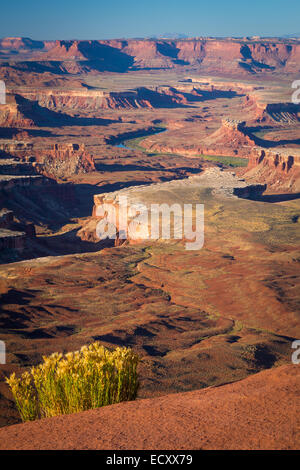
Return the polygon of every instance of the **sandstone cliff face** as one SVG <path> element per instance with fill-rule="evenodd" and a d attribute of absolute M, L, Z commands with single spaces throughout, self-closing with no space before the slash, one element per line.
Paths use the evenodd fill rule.
<path fill-rule="evenodd" d="M 273 121 L 281 123 L 295 123 L 299 122 L 300 112 L 300 106 L 292 103 L 273 103 L 271 104 L 267 104 L 265 110 L 265 114 L 271 117 Z"/>
<path fill-rule="evenodd" d="M 0 229 L 0 253 L 5 251 L 8 250 L 14 250 L 23 251 L 25 247 L 26 236 L 26 232 L 21 232 L 13 231 L 5 229 Z"/>
<path fill-rule="evenodd" d="M 18 95 L 14 95 L 8 94 L 5 105 L 1 105 L 0 114 L 0 127 L 23 127 L 25 128 L 34 126 L 34 120 L 27 114 L 31 114 L 32 106 L 31 102 L 20 102 Z"/>
<path fill-rule="evenodd" d="M 159 152 L 180 153 L 191 156 L 207 155 L 236 156 L 247 157 L 251 148 L 255 146 L 255 142 L 247 132 L 245 128 L 245 122 L 227 119 L 223 119 L 221 126 L 218 130 L 201 141 L 200 140 L 198 145 L 190 145 L 188 142 L 180 147 L 172 146 L 167 146 L 153 141 L 151 138 L 144 140 L 139 144 L 149 150 Z"/>
<path fill-rule="evenodd" d="M 75 144 L 69 143 L 67 144 L 55 144 L 52 149 L 43 152 L 43 162 L 39 170 L 42 173 L 47 176 L 55 178 L 65 178 L 72 175 L 80 173 L 87 173 L 95 170 L 94 158 L 86 152 L 84 144 Z"/>
<path fill-rule="evenodd" d="M 9 228 L 9 227 L 13 222 L 13 211 L 9 210 L 8 210 L 4 208 L 0 210 L 0 228 Z"/>
<path fill-rule="evenodd" d="M 204 38 L 183 40 L 133 40 L 79 41 L 32 41 L 28 39 L 16 38 L 5 38 L 0 43 L 0 50 L 4 48 L 6 52 L 26 49 L 27 52 L 31 52 L 31 60 L 36 59 L 36 64 L 57 61 L 54 65 L 59 73 L 63 72 L 76 73 L 80 71 L 125 71 L 131 68 L 176 68 L 184 66 L 195 66 L 204 71 L 237 75 L 261 72 L 285 71 L 291 73 L 298 73 L 300 66 L 300 42 L 273 40 L 263 40 L 259 41 L 226 39 L 222 40 Z M 49 63 L 43 66 L 50 67 Z"/>
<path fill-rule="evenodd" d="M 47 178 L 37 172 L 43 173 L 43 165 L 35 162 L 33 157 L 25 161 L 18 158 L 0 158 L 0 204 L 1 208 L 0 213 L 0 263 L 5 263 L 22 259 L 30 254 L 36 256 L 35 249 L 39 249 L 34 240 L 36 236 L 35 224 L 40 225 L 42 220 L 46 224 L 61 217 L 61 211 L 66 211 L 76 203 L 74 187 L 68 184 L 56 184 L 55 179 Z M 79 146 L 69 146 L 69 152 L 71 159 L 68 166 L 72 168 L 72 156 L 77 151 L 81 157 L 79 172 L 84 167 L 93 165 L 89 162 L 89 158 Z M 52 153 L 55 158 L 67 151 L 66 146 L 62 149 L 54 148 Z"/>
<path fill-rule="evenodd" d="M 14 221 L 14 212 L 5 207 L 9 202 L 11 191 L 17 190 L 26 190 L 30 187 L 45 183 L 45 177 L 35 175 L 34 166 L 28 162 L 24 162 L 11 158 L 4 159 L 0 158 L 0 203 L 1 207 L 0 214 L 0 261 L 4 260 L 8 261 L 11 256 L 13 260 L 16 255 L 15 251 L 22 252 L 25 248 L 27 238 L 35 238 L 35 229 L 32 223 L 22 223 Z"/>
<path fill-rule="evenodd" d="M 146 67 L 161 68 L 172 68 L 187 65 L 198 65 L 201 69 L 213 72 L 243 73 L 243 71 L 253 73 L 263 71 L 271 71 L 275 69 L 284 69 L 290 72 L 295 72 L 299 70 L 299 66 L 300 44 L 295 44 L 291 45 L 279 43 L 259 43 L 213 40 L 199 39 L 201 40 L 177 40 L 173 41 L 161 40 L 154 41 L 148 40 L 129 40 L 124 45 L 124 42 L 114 43 L 114 47 L 120 48 L 124 52 L 134 58 L 134 65 L 141 68 Z"/>
<path fill-rule="evenodd" d="M 56 113 L 46 108 L 39 105 L 37 101 L 28 99 L 19 94 L 7 94 L 7 104 L 0 107 L 0 127 L 25 128 L 55 124 L 60 124 L 67 121 L 71 118 L 60 113 Z"/>
<path fill-rule="evenodd" d="M 53 89 L 47 89 L 39 90 L 21 91 L 22 95 L 29 100 L 36 101 L 38 102 L 40 106 L 50 109 L 77 109 L 93 111 L 100 109 L 122 109 L 145 108 L 152 108 L 151 103 L 139 95 L 137 91 L 127 92 L 108 92 L 84 90 L 77 90 L 64 91 Z"/>
<path fill-rule="evenodd" d="M 245 122 L 237 121 L 228 119 L 224 119 L 220 128 L 216 132 L 204 139 L 203 144 L 203 148 L 201 153 L 205 153 L 209 152 L 209 154 L 215 153 L 221 151 L 221 155 L 231 155 L 247 156 L 251 147 L 255 146 L 255 142 L 247 133 L 245 127 Z"/>
<path fill-rule="evenodd" d="M 254 94 L 250 93 L 245 96 L 244 103 L 245 108 L 253 113 L 254 120 L 258 122 L 262 122 L 269 123 L 270 121 L 270 117 L 266 114 L 265 109 L 266 111 L 266 107 L 265 103 L 261 103 L 257 98 L 258 97 Z"/>
<path fill-rule="evenodd" d="M 93 156 L 86 151 L 84 144 L 67 143 L 55 144 L 50 149 L 46 146 L 37 146 L 30 142 L 24 142 L 15 140 L 0 142 L 0 175 L 3 175 L 0 182 L 0 187 L 9 187 L 18 181 L 19 186 L 24 179 L 23 185 L 26 186 L 28 182 L 35 184 L 39 184 L 39 180 L 43 180 L 42 176 L 37 176 L 37 173 L 56 179 L 68 177 L 75 174 L 86 173 L 96 170 Z M 10 158 L 13 156 L 18 158 L 16 159 Z M 8 175 L 5 181 L 4 175 Z M 32 176 L 31 181 L 28 175 Z M 14 182 L 12 181 L 15 175 Z"/>
<path fill-rule="evenodd" d="M 275 191 L 300 192 L 300 156 L 295 149 L 281 151 L 267 150 L 258 148 L 254 148 L 252 152 L 249 155 L 249 162 L 244 175 L 248 180 L 254 180 L 260 182 L 265 182 L 268 184 L 268 188 Z"/>
<path fill-rule="evenodd" d="M 189 101 L 183 90 L 181 90 L 166 86 L 160 86 L 151 88 L 141 87 L 131 91 L 117 92 L 106 92 L 95 90 L 75 90 L 65 91 L 54 89 L 36 89 L 30 90 L 26 89 L 17 91 L 28 101 L 32 103 L 36 102 L 42 107 L 52 110 L 76 109 L 94 111 L 101 109 L 126 109 L 175 107 L 177 105 L 187 105 Z M 197 98 L 201 99 L 201 93 L 192 87 L 189 93 L 191 99 Z M 7 125 L 11 122 L 17 122 L 17 115 L 14 119 L 2 118 Z M 24 122 L 24 119 L 20 121 Z"/>
<path fill-rule="evenodd" d="M 245 177 L 252 181 L 267 184 L 269 189 L 277 191 L 298 192 L 300 189 L 300 155 L 298 150 L 294 148 L 288 149 L 283 149 L 275 148 L 271 150 L 261 147 L 258 138 L 251 134 L 245 126 L 245 122 L 227 119 L 223 119 L 221 127 L 211 135 L 199 142 L 199 145 L 189 145 L 188 143 L 179 147 L 162 144 L 146 138 L 139 144 L 149 150 L 159 152 L 177 153 L 196 158 L 202 155 L 235 156 L 248 158 L 248 165 L 245 171 Z M 289 114 L 285 114 L 284 107 L 279 109 L 283 112 L 283 117 L 289 122 Z M 275 104 L 273 109 L 277 109 Z"/>
<path fill-rule="evenodd" d="M 32 223 L 28 222 L 26 224 L 18 223 L 14 222 L 14 215 L 13 211 L 5 209 L 0 209 L 0 252 L 6 250 L 16 250 L 22 252 L 25 247 L 27 239 L 32 239 L 36 237 L 35 227 Z"/>
<path fill-rule="evenodd" d="M 0 141 L 0 156 L 13 156 L 25 158 L 25 157 L 29 158 L 31 158 L 27 156 L 33 154 L 33 145 L 31 142 L 25 141 L 2 139 Z"/>
<path fill-rule="evenodd" d="M 245 107 L 253 112 L 255 120 L 260 123 L 269 124 L 279 123 L 284 124 L 293 124 L 299 122 L 300 118 L 300 105 L 289 102 L 275 103 L 267 103 L 260 101 L 255 93 L 250 93 L 245 96 Z"/>
<path fill-rule="evenodd" d="M 78 233 L 81 238 L 90 241 L 107 241 L 106 232 L 111 228 L 115 238 L 109 240 L 117 246 L 128 242 L 132 244 L 147 240 L 164 238 L 161 228 L 159 209 L 154 209 L 155 204 L 161 204 L 166 201 L 165 196 L 168 192 L 173 195 L 182 191 L 192 191 L 202 188 L 210 188 L 213 194 L 217 196 L 233 198 L 237 197 L 250 198 L 256 197 L 262 194 L 266 188 L 266 184 L 247 184 L 244 179 L 238 178 L 234 172 L 226 172 L 216 168 L 209 168 L 198 175 L 194 175 L 184 179 L 125 188 L 109 193 L 104 193 L 94 196 L 94 205 L 91 219 L 86 221 L 83 227 Z M 182 214 L 178 213 L 174 218 L 170 235 L 175 238 L 182 239 Z M 160 228 L 157 233 L 152 232 L 152 222 L 157 223 Z M 193 211 L 185 214 L 186 220 L 193 220 Z"/>
<path fill-rule="evenodd" d="M 43 41 L 39 41 L 33 40 L 29 38 L 17 37 L 5 37 L 7 38 L 0 39 L 0 50 L 15 51 L 30 51 L 38 49 L 42 49 L 46 46 L 45 45 Z"/>

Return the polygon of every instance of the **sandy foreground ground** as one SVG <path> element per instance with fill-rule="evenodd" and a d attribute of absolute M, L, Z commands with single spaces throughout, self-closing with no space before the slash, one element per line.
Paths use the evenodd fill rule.
<path fill-rule="evenodd" d="M 14 425 L 0 429 L 0 449 L 104 449 L 108 450 L 177 449 L 298 449 L 300 444 L 299 394 L 300 390 L 300 369 L 298 365 L 286 365 L 274 369 L 266 370 L 235 383 L 185 393 L 173 394 L 151 399 L 145 399 L 129 402 L 71 415 L 60 416 L 29 423 Z"/>

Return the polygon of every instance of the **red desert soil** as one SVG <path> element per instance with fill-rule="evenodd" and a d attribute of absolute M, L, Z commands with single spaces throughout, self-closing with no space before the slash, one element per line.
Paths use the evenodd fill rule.
<path fill-rule="evenodd" d="M 129 402 L 80 413 L 45 419 L 29 423 L 15 425 L 0 429 L 0 449 L 128 449 L 198 449 L 296 449 L 300 445 L 299 426 L 299 409 L 296 403 L 296 398 L 300 391 L 299 367 L 295 365 L 287 365 L 262 372 L 236 383 L 184 393 L 168 395 L 159 398 L 139 400 L 135 402 Z"/>

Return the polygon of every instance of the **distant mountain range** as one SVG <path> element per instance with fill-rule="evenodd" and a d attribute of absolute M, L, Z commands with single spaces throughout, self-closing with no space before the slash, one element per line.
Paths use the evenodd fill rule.
<path fill-rule="evenodd" d="M 165 33 L 163 34 L 157 35 L 153 35 L 149 36 L 149 38 L 154 39 L 185 39 L 193 36 L 183 33 Z"/>
<path fill-rule="evenodd" d="M 290 38 L 300 38 L 300 32 L 297 33 L 289 34 L 278 36 L 280 37 L 289 39 Z"/>
<path fill-rule="evenodd" d="M 183 39 L 192 38 L 196 36 L 192 34 L 178 33 L 174 32 L 176 33 L 165 33 L 158 35 L 152 35 L 147 37 L 146 39 L 178 39 Z M 263 35 L 251 36 L 248 37 L 262 37 L 260 38 L 276 37 L 285 39 L 300 38 L 300 32 L 296 33 L 292 33 L 283 35 L 277 35 L 267 36 Z M 201 34 L 198 35 L 201 36 Z"/>

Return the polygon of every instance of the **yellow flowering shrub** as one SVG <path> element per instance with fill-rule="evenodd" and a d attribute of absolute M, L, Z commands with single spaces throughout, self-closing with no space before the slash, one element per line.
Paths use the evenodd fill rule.
<path fill-rule="evenodd" d="M 138 387 L 137 369 L 138 357 L 130 348 L 117 348 L 113 351 L 104 348 L 98 341 L 87 346 L 83 346 L 80 351 L 71 352 L 66 354 L 55 353 L 47 357 L 43 355 L 43 363 L 22 374 L 18 379 L 14 373 L 5 380 L 10 387 L 20 414 L 23 421 L 27 421 L 64 414 L 73 413 L 112 404 L 135 399 Z"/>

